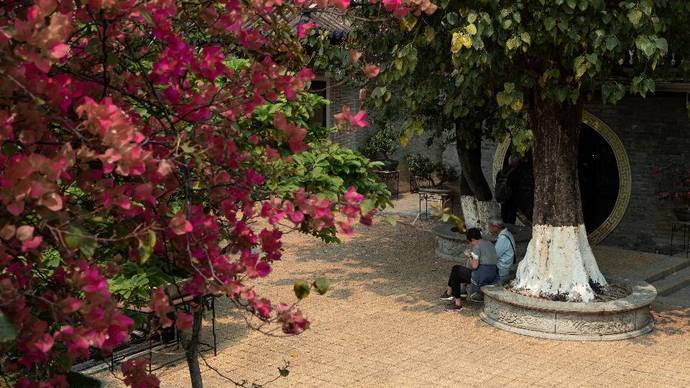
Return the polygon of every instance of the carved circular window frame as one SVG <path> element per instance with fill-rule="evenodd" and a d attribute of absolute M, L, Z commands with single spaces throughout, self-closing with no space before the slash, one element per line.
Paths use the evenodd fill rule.
<path fill-rule="evenodd" d="M 631 192 L 631 171 L 629 158 L 624 146 L 617 134 L 606 124 L 601 120 L 589 112 L 585 111 L 583 113 L 582 122 L 597 132 L 609 145 L 614 153 L 617 165 L 619 177 L 619 185 L 617 199 L 611 212 L 601 225 L 595 230 L 588 234 L 588 239 L 591 245 L 597 244 L 604 240 L 618 225 L 621 221 L 626 211 L 629 204 Z M 507 137 L 497 148 L 494 158 L 493 165 L 493 170 L 494 188 L 495 186 L 495 178 L 503 166 L 504 161 L 510 147 L 510 137 Z M 528 224 L 522 215 L 520 215 L 523 223 Z"/>

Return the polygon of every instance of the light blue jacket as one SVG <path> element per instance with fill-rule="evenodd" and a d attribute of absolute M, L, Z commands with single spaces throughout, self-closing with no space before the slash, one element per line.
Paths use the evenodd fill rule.
<path fill-rule="evenodd" d="M 498 256 L 497 264 L 499 277 L 504 277 L 508 275 L 515 258 L 515 242 L 514 238 L 508 229 L 504 228 L 498 236 L 495 244 L 496 252 Z"/>

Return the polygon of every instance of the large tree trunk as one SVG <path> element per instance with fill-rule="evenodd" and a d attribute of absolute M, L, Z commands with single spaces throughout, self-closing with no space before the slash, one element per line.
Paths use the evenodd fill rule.
<path fill-rule="evenodd" d="M 183 342 L 184 349 L 190 375 L 191 385 L 194 388 L 203 388 L 203 384 L 202 379 L 199 362 L 199 352 L 200 336 L 202 324 L 202 319 L 203 309 L 199 307 L 193 311 L 193 323 L 190 336 L 188 339 Z"/>
<path fill-rule="evenodd" d="M 591 284 L 606 285 L 606 281 L 599 270 L 589 244 L 583 220 L 577 166 L 582 106 L 547 104 L 538 97 L 531 102 L 530 119 L 534 135 L 533 157 L 535 188 L 532 239 L 528 246 L 525 259 L 520 262 L 514 287 L 524 293 L 536 296 L 588 302 L 595 298 Z"/>
<path fill-rule="evenodd" d="M 460 198 L 465 224 L 468 228 L 477 227 L 487 230 L 488 226 L 488 220 L 497 209 L 497 205 L 492 201 L 493 197 L 492 193 L 481 167 L 481 136 L 475 136 L 472 140 L 466 141 L 460 140 L 469 137 L 463 125 L 459 120 L 456 124 L 456 149 L 461 167 L 461 194 Z"/>

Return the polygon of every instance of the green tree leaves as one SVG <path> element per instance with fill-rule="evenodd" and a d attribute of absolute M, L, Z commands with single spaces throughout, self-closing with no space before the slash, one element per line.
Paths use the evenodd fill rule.
<path fill-rule="evenodd" d="M 95 253 L 97 246 L 96 238 L 76 225 L 72 225 L 64 238 L 67 245 L 70 249 L 75 249 L 79 251 L 88 258 L 92 258 Z"/>
<path fill-rule="evenodd" d="M 300 301 L 310 295 L 311 288 L 314 288 L 316 292 L 320 295 L 325 295 L 330 288 L 330 280 L 324 277 L 320 277 L 315 280 L 311 285 L 307 282 L 303 280 L 296 281 L 293 285 L 293 290 L 296 296 Z"/>

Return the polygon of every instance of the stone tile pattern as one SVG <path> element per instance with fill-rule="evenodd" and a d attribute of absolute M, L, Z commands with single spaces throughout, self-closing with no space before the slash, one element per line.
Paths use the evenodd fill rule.
<path fill-rule="evenodd" d="M 269 337 L 248 329 L 236 311 L 226 303 L 219 303 L 218 328 L 220 339 L 218 356 L 206 355 L 209 364 L 237 381 L 244 379 L 261 383 L 274 378 L 285 361 L 290 361 L 290 375 L 271 384 L 275 387 L 454 387 L 460 386 L 507 387 L 539 386 L 670 387 L 690 386 L 690 336 L 688 311 L 674 310 L 655 312 L 656 328 L 651 334 L 631 340 L 599 343 L 561 342 L 526 337 L 499 330 L 484 323 L 478 317 L 480 307 L 470 306 L 460 313 L 443 313 L 443 304 L 436 299 L 445 286 L 452 262 L 434 258 L 434 236 L 401 223 L 394 225 L 380 223 L 361 233 L 345 239 L 342 245 L 325 245 L 297 235 L 287 235 L 288 252 L 269 277 L 256 286 L 258 292 L 279 301 L 293 302 L 292 285 L 295 280 L 327 276 L 333 281 L 332 289 L 327 296 L 311 295 L 299 305 L 313 323 L 311 329 L 296 337 Z M 160 375 L 163 387 L 189 387 L 186 365 L 179 363 Z M 202 365 L 206 387 L 225 387 L 233 385 Z M 122 386 L 105 371 L 100 377 L 106 378 L 112 386 Z M 600 260 L 605 271 L 606 260 Z"/>

